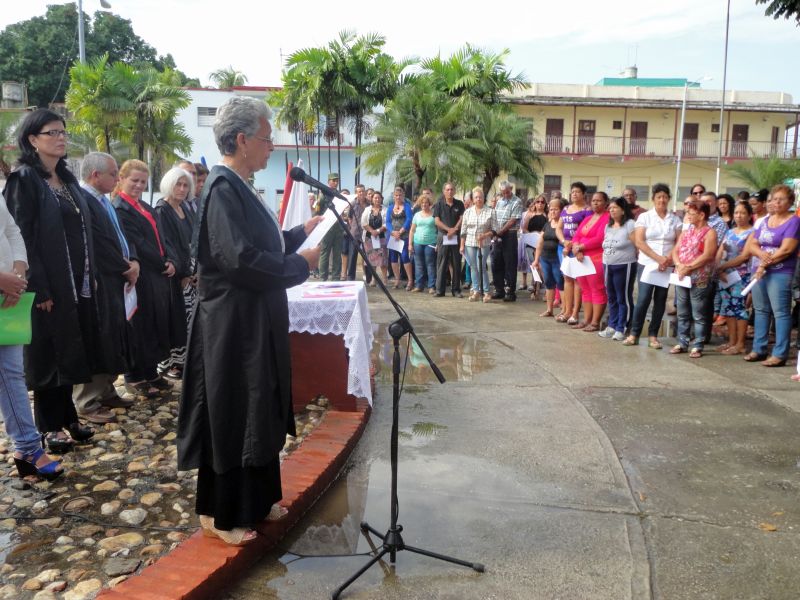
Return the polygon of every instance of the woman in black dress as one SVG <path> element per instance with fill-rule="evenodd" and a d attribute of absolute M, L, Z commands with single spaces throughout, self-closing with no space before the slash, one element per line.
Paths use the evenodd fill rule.
<path fill-rule="evenodd" d="M 9 177 L 5 191 L 8 207 L 24 237 L 30 267 L 28 275 L 29 290 L 36 293 L 32 315 L 32 342 L 24 351 L 26 384 L 34 393 L 34 413 L 37 426 L 44 434 L 51 452 L 67 451 L 75 441 L 84 441 L 93 435 L 93 429 L 81 427 L 72 399 L 72 385 L 91 381 L 95 351 L 94 345 L 97 309 L 93 283 L 91 217 L 76 178 L 68 169 L 66 159 L 67 134 L 63 117 L 47 109 L 39 109 L 28 114 L 21 126 L 18 141 L 21 153 L 17 167 Z"/>
<path fill-rule="evenodd" d="M 270 111 L 265 102 L 243 96 L 231 98 L 217 110 L 214 132 L 223 162 L 213 168 L 206 182 L 200 204 L 197 243 L 198 302 L 191 322 L 178 425 L 178 469 L 198 469 L 196 508 L 205 534 L 238 545 L 255 540 L 257 524 L 285 516 L 286 509 L 276 504 L 282 498 L 279 453 L 284 446 L 286 434 L 295 432 L 291 403 L 291 375 L 287 289 L 303 282 L 319 260 L 319 247 L 294 253 L 322 216 L 283 233 L 276 217 L 249 181 L 255 172 L 265 168 L 272 149 Z"/>
<path fill-rule="evenodd" d="M 168 357 L 171 348 L 170 331 L 170 280 L 175 274 L 175 260 L 171 254 L 171 249 L 165 242 L 156 211 L 143 201 L 141 196 L 147 184 L 149 171 L 146 164 L 138 160 L 127 160 L 121 167 L 119 173 L 120 180 L 113 203 L 129 244 L 138 257 L 140 265 L 140 273 L 136 285 L 137 302 L 138 308 L 131 319 L 132 331 L 132 368 L 125 376 L 126 388 L 130 393 L 152 397 L 157 396 L 161 391 L 171 389 L 171 384 L 157 374 L 158 363 Z"/>
<path fill-rule="evenodd" d="M 170 356 L 159 364 L 159 371 L 171 379 L 181 379 L 185 358 L 188 319 L 196 297 L 196 288 L 193 281 L 193 266 L 190 257 L 190 249 L 194 221 L 187 201 L 194 197 L 194 180 L 190 173 L 179 167 L 173 167 L 162 177 L 160 188 L 163 198 L 157 203 L 156 207 L 165 241 L 176 261 L 175 265 L 176 273 L 170 280 L 170 331 L 171 345 Z"/>

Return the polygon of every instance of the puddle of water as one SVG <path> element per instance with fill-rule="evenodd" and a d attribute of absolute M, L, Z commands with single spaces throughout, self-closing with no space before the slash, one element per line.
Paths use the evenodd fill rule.
<path fill-rule="evenodd" d="M 494 361 L 490 353 L 488 343 L 473 336 L 463 336 L 451 334 L 437 334 L 420 338 L 426 350 L 448 381 L 471 381 L 478 374 L 492 368 Z M 379 383 L 390 383 L 392 378 L 391 370 L 393 350 L 393 343 L 388 331 L 388 327 L 373 324 L 373 360 L 382 367 L 375 377 Z M 422 385 L 438 382 L 416 343 L 412 341 L 404 383 Z M 400 340 L 401 365 L 406 363 L 407 338 Z"/>

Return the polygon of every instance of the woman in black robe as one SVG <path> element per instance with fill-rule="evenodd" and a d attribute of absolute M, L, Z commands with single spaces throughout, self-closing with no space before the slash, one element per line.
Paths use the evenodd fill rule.
<path fill-rule="evenodd" d="M 178 468 L 184 470 L 198 468 L 196 507 L 205 534 L 232 544 L 244 544 L 256 538 L 252 528 L 262 521 L 280 519 L 287 511 L 276 504 L 282 498 L 279 455 L 287 433 L 294 433 L 291 394 L 288 305 L 285 290 L 303 282 L 319 260 L 319 248 L 294 253 L 321 217 L 282 233 L 275 215 L 248 181 L 255 172 L 264 168 L 272 151 L 269 107 L 251 97 L 234 97 L 218 109 L 213 131 L 224 163 L 213 168 L 205 184 L 199 210 L 196 247 L 198 270 L 198 301 L 191 323 L 178 425 Z"/>
<path fill-rule="evenodd" d="M 137 309 L 131 320 L 132 332 L 132 367 L 125 375 L 126 388 L 130 393 L 152 397 L 157 396 L 161 391 L 171 389 L 171 385 L 157 373 L 157 364 L 167 357 L 171 348 L 170 331 L 170 280 L 175 274 L 175 260 L 163 238 L 158 216 L 153 208 L 140 199 L 147 184 L 149 171 L 146 164 L 137 160 L 128 160 L 120 167 L 118 193 L 113 201 L 128 243 L 139 259 L 140 271 L 136 285 Z"/>
<path fill-rule="evenodd" d="M 62 452 L 70 449 L 73 442 L 89 439 L 94 431 L 80 426 L 72 398 L 72 385 L 91 381 L 95 356 L 95 334 L 97 313 L 92 260 L 92 225 L 91 216 L 77 181 L 65 163 L 67 136 L 63 117 L 44 108 L 28 114 L 21 126 L 17 142 L 21 151 L 18 166 L 10 175 L 4 193 L 9 209 L 19 227 L 26 245 L 30 268 L 28 274 L 29 290 L 36 293 L 32 315 L 32 341 L 24 350 L 26 384 L 34 393 L 34 414 L 37 427 L 43 432 L 51 452 Z M 71 438 L 63 432 L 69 430 Z"/>
<path fill-rule="evenodd" d="M 159 364 L 159 371 L 171 379 L 181 379 L 185 358 L 187 331 L 187 317 L 191 312 L 196 296 L 196 289 L 193 280 L 193 269 L 190 250 L 193 228 L 192 212 L 188 207 L 187 200 L 193 198 L 194 180 L 190 173 L 179 167 L 173 167 L 162 178 L 160 188 L 164 197 L 157 202 L 156 211 L 159 216 L 165 243 L 170 248 L 175 259 L 175 276 L 170 279 L 170 330 L 171 348 L 169 357 Z"/>

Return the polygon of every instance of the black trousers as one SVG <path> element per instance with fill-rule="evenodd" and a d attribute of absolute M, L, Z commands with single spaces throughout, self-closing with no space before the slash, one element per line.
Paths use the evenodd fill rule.
<path fill-rule="evenodd" d="M 501 239 L 493 244 L 491 252 L 493 282 L 495 287 L 495 293 L 501 296 L 505 295 L 505 288 L 509 289 L 509 294 L 513 296 L 516 294 L 517 270 L 518 244 L 518 237 L 516 231 L 508 231 Z"/>
<path fill-rule="evenodd" d="M 452 294 L 455 295 L 461 292 L 461 255 L 459 249 L 459 245 L 443 245 L 440 241 L 437 245 L 437 270 L 436 277 L 437 293 L 442 294 L 446 293 L 446 287 L 449 270 L 452 267 L 451 288 Z"/>
<path fill-rule="evenodd" d="M 60 431 L 71 424 L 78 423 L 78 416 L 72 398 L 73 385 L 65 385 L 34 392 L 34 416 L 37 429 L 43 433 Z"/>

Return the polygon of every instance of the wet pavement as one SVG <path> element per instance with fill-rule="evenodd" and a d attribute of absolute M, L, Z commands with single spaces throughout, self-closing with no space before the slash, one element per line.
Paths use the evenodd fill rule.
<path fill-rule="evenodd" d="M 537 317 L 543 304 L 523 299 L 515 303 L 486 305 L 398 292 L 421 339 L 449 382 L 439 386 L 416 349 L 410 353 L 400 408 L 399 512 L 405 543 L 487 565 L 485 574 L 406 552 L 399 553 L 396 568 L 379 562 L 341 596 L 356 599 L 620 599 L 733 598 L 796 599 L 800 594 L 800 390 L 789 378 L 795 367 L 768 369 L 709 351 L 700 361 L 643 346 L 631 348 Z M 391 422 L 391 342 L 385 328 L 396 317 L 386 301 L 370 288 L 370 307 L 376 330 L 374 353 L 381 363 L 374 412 L 345 472 L 280 546 L 223 595 L 227 600 L 324 598 L 367 561 L 369 557 L 319 557 L 370 552 L 370 542 L 358 529 L 362 519 L 384 532 L 389 520 L 389 437 Z"/>

